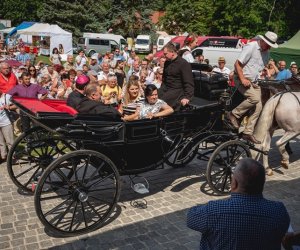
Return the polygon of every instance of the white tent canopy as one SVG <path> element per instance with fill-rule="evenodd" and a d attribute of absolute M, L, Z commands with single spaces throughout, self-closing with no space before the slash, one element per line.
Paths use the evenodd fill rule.
<path fill-rule="evenodd" d="M 53 48 L 57 47 L 58 49 L 59 44 L 63 44 L 65 54 L 71 54 L 73 53 L 72 44 L 72 33 L 66 31 L 61 28 L 57 25 L 51 25 L 47 23 L 36 23 L 31 26 L 25 29 L 19 30 L 16 32 L 19 34 L 29 35 L 36 36 L 44 36 L 42 37 L 49 36 L 50 38 L 50 53 L 52 53 Z"/>

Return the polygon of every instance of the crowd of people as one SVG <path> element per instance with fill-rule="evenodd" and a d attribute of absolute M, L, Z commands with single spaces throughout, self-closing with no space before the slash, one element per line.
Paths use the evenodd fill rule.
<path fill-rule="evenodd" d="M 10 96 L 15 96 L 45 99 L 45 98 L 66 100 L 67 104 L 80 113 L 101 115 L 114 120 L 132 121 L 138 119 L 150 119 L 169 115 L 189 104 L 194 95 L 194 83 L 190 62 L 208 63 L 208 59 L 200 55 L 192 56 L 191 51 L 196 45 L 196 37 L 188 36 L 182 49 L 178 51 L 175 44 L 169 43 L 163 47 L 164 56 L 158 59 L 151 54 L 146 55 L 142 60 L 133 50 L 129 52 L 127 46 L 122 51 L 118 48 L 103 54 L 99 53 L 93 54 L 90 58 L 86 57 L 84 50 L 80 50 L 77 56 L 69 55 L 64 63 L 60 55 L 64 53 L 62 46 L 53 49 L 49 65 L 41 61 L 36 62 L 37 57 L 32 48 L 26 54 L 24 46 L 20 46 L 18 51 L 8 45 L 5 49 L 1 49 L 0 76 L 0 102 L 1 106 L 0 115 L 0 146 L 1 160 L 6 160 L 7 152 L 14 140 L 13 125 L 8 118 L 6 110 L 17 109 L 10 101 Z M 201 249 L 280 249 L 281 242 L 291 221 L 283 203 L 269 201 L 261 197 L 265 180 L 265 170 L 259 163 L 253 160 L 247 159 L 237 165 L 232 178 L 232 197 L 226 201 L 212 202 L 207 205 L 192 208 L 188 215 L 188 227 L 202 232 Z M 261 111 L 260 88 L 251 83 L 257 78 L 283 80 L 298 74 L 298 68 L 295 62 L 290 63 L 290 69 L 286 69 L 286 62 L 282 60 L 277 63 L 272 60 L 268 60 L 268 50 L 272 47 L 277 47 L 277 35 L 272 32 L 268 32 L 256 41 L 251 42 L 245 46 L 235 65 L 235 72 L 231 72 L 226 66 L 226 58 L 220 55 L 217 66 L 211 71 L 223 74 L 229 82 L 233 81 L 237 89 L 245 96 L 245 100 L 237 107 L 228 114 L 228 119 L 234 127 L 240 127 L 239 118 L 251 108 L 254 108 L 243 133 L 243 139 L 256 143 L 260 143 L 252 134 L 257 119 Z M 31 127 L 29 118 L 20 111 L 21 131 L 25 131 Z M 290 234 L 284 237 L 284 244 L 288 246 L 297 240 Z M 7 60 L 19 62 L 20 66 L 9 64 Z M 262 220 L 264 224 L 260 227 Z"/>

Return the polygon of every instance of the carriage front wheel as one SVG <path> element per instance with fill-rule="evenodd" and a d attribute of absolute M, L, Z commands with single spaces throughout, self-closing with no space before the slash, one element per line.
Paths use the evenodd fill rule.
<path fill-rule="evenodd" d="M 238 162 L 242 159 L 247 157 L 251 157 L 250 150 L 246 144 L 238 140 L 232 140 L 226 142 L 222 144 L 218 147 L 216 149 L 211 156 L 208 162 L 207 169 L 206 178 L 207 176 L 207 181 L 211 189 L 217 194 L 224 195 L 228 194 L 231 190 L 231 175 Z"/>
<path fill-rule="evenodd" d="M 119 173 L 114 163 L 106 156 L 101 153 L 90 150 L 78 150 L 62 156 L 50 164 L 41 177 L 36 188 L 34 200 L 36 212 L 39 218 L 44 225 L 52 231 L 61 235 L 72 236 L 89 232 L 101 227 L 107 220 L 114 210 L 119 198 L 120 188 Z"/>

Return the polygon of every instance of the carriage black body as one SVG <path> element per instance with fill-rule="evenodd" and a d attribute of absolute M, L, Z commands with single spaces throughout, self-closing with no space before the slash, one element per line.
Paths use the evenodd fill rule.
<path fill-rule="evenodd" d="M 236 135 L 227 132 L 222 120 L 225 107 L 217 102 L 195 97 L 189 108 L 162 118 L 138 120 L 130 122 L 114 121 L 95 115 L 76 114 L 64 101 L 56 100 L 39 100 L 15 97 L 13 103 L 31 118 L 36 126 L 21 135 L 14 143 L 8 157 L 8 171 L 15 184 L 25 192 L 35 192 L 35 205 L 38 216 L 44 225 L 61 234 L 68 235 L 82 234 L 100 227 L 112 213 L 118 200 L 120 191 L 120 175 L 135 175 L 162 167 L 166 163 L 174 167 L 184 166 L 196 157 L 207 161 L 209 156 L 217 145 Z M 213 142 L 212 146 L 208 146 L 208 142 Z M 110 187 L 104 189 L 102 185 Z M 98 200 L 100 195 L 103 200 Z M 48 202 L 52 201 L 55 205 Z"/>

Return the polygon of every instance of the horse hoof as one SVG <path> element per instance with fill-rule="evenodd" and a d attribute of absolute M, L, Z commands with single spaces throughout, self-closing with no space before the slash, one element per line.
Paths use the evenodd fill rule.
<path fill-rule="evenodd" d="M 284 161 L 282 160 L 280 164 L 282 168 L 283 166 L 284 169 L 288 169 L 289 167 L 289 162 L 288 161 Z"/>
<path fill-rule="evenodd" d="M 268 176 L 272 176 L 273 174 L 273 170 L 272 169 L 268 167 L 269 168 L 266 168 L 265 172 L 266 170 L 266 175 Z"/>

